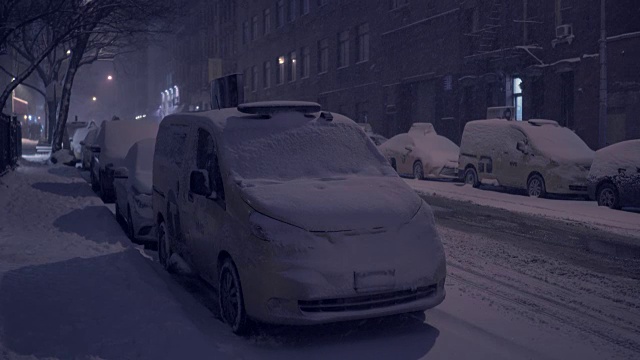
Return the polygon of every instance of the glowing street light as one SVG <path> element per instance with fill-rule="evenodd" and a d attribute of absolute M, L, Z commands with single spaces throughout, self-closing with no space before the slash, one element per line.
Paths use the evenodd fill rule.
<path fill-rule="evenodd" d="M 108 75 L 107 78 L 107 80 L 112 80 L 113 78 L 113 76 L 112 75 Z"/>
<path fill-rule="evenodd" d="M 92 97 L 92 101 L 95 101 L 93 102 L 97 101 L 97 97 L 93 96 L 95 97 Z"/>
<path fill-rule="evenodd" d="M 71 54 L 71 50 L 67 50 L 66 53 L 66 55 L 70 55 Z"/>

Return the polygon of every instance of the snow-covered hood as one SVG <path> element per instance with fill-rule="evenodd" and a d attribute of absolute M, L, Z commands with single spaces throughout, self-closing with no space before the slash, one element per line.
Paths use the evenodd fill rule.
<path fill-rule="evenodd" d="M 392 176 L 365 177 L 364 176 L 324 179 L 303 179 L 281 183 L 261 184 L 251 184 L 241 189 L 244 200 L 256 211 L 273 218 L 310 231 L 320 231 L 325 232 L 368 229 L 396 226 L 409 222 L 421 206 L 421 199 L 400 178 Z"/>

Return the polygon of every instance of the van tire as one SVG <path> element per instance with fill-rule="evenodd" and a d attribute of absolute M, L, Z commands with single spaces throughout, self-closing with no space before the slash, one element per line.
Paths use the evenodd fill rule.
<path fill-rule="evenodd" d="M 615 186 L 611 183 L 608 182 L 601 185 L 598 189 L 596 196 L 597 201 L 599 206 L 606 206 L 612 209 L 620 209 L 620 201 L 619 194 Z"/>
<path fill-rule="evenodd" d="M 472 185 L 474 188 L 478 188 L 480 184 L 478 180 L 478 176 L 476 171 L 474 167 L 469 167 L 465 170 L 464 175 L 464 183 Z"/>
<path fill-rule="evenodd" d="M 541 175 L 537 174 L 534 174 L 529 177 L 527 184 L 527 193 L 529 197 L 540 198 L 544 197 L 546 194 L 545 182 Z"/>
<path fill-rule="evenodd" d="M 157 247 L 158 249 L 158 256 L 160 264 L 169 272 L 173 272 L 169 260 L 172 254 L 171 247 L 171 239 L 166 227 L 166 223 L 162 220 L 158 225 L 157 233 L 158 241 Z"/>
<path fill-rule="evenodd" d="M 249 321 L 245 310 L 243 293 L 239 275 L 236 266 L 230 258 L 225 258 L 219 272 L 218 293 L 220 314 L 223 321 L 229 325 L 234 333 L 238 335 L 242 335 L 247 333 L 249 329 Z"/>
<path fill-rule="evenodd" d="M 413 166 L 413 177 L 418 180 L 424 180 L 424 169 L 422 164 L 419 160 L 415 162 Z"/>

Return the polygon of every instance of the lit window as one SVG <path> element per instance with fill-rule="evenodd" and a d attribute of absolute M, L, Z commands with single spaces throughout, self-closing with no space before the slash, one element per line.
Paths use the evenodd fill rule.
<path fill-rule="evenodd" d="M 513 104 L 515 111 L 515 120 L 520 121 L 523 119 L 523 94 L 521 84 L 522 86 L 522 79 L 517 77 L 513 79 Z"/>
<path fill-rule="evenodd" d="M 289 63 L 288 81 L 291 82 L 295 81 L 296 79 L 297 62 L 296 53 L 294 50 L 293 52 L 289 53 L 289 57 L 290 65 Z"/>
<path fill-rule="evenodd" d="M 284 83 L 285 67 L 285 56 L 281 56 L 277 58 L 276 76 L 276 81 L 278 85 L 282 84 Z"/>

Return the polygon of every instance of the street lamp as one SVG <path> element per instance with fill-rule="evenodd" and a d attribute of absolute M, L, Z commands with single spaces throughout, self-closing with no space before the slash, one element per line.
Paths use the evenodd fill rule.
<path fill-rule="evenodd" d="M 112 75 L 108 75 L 107 78 L 107 80 L 112 80 L 113 78 L 113 76 Z"/>
<path fill-rule="evenodd" d="M 95 97 L 92 97 L 92 101 L 95 101 L 93 102 L 97 101 L 97 97 L 93 96 Z"/>

